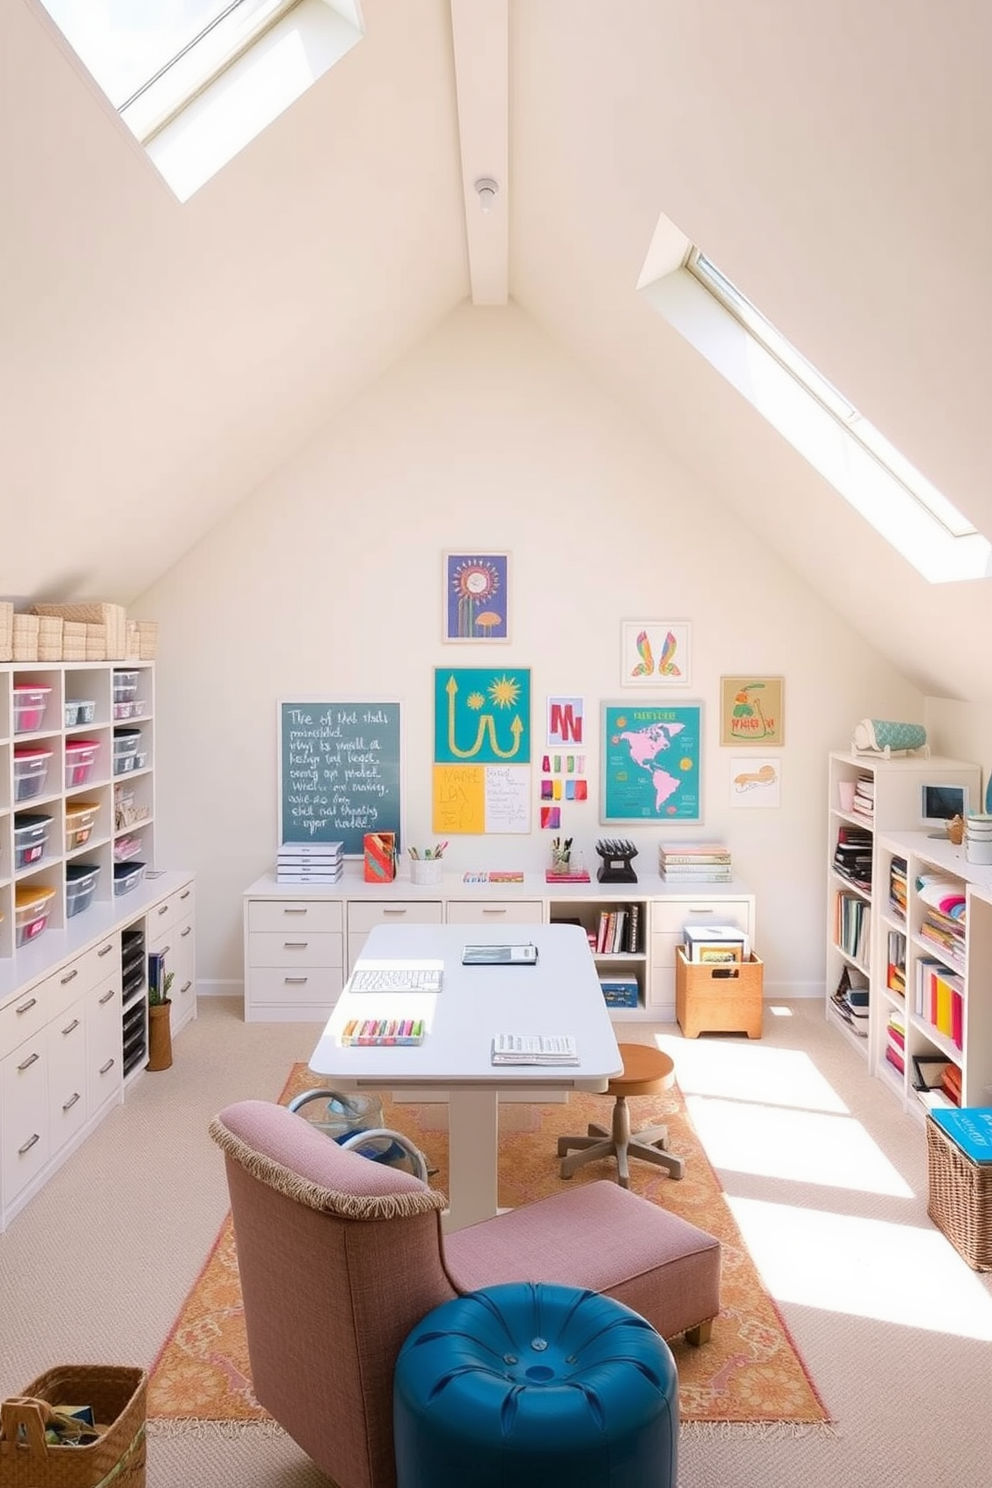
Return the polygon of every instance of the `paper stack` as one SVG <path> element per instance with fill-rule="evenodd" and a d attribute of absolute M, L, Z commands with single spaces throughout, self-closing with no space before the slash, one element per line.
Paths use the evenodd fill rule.
<path fill-rule="evenodd" d="M 322 843 L 314 842 L 299 843 L 283 842 L 277 855 L 276 880 L 280 883 L 321 884 L 333 883 L 341 878 L 343 870 L 343 842 Z"/>

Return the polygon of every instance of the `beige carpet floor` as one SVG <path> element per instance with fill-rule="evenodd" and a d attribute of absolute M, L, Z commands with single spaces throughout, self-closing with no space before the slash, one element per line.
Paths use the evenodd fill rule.
<path fill-rule="evenodd" d="M 904 1113 L 824 1019 L 820 1003 L 801 1001 L 767 1014 L 765 1039 L 681 1039 L 675 1029 L 625 1024 L 623 1037 L 656 1038 L 673 1054 L 688 1109 L 750 1251 L 835 1421 L 834 1428 L 790 1437 L 731 1425 L 687 1426 L 680 1444 L 680 1488 L 938 1488 L 987 1482 L 992 1450 L 992 1277 L 971 1272 L 927 1218 L 924 1128 Z M 206 1130 L 210 1116 L 226 1102 L 249 1095 L 271 1098 L 292 1062 L 308 1057 L 320 1030 L 314 1025 L 245 1025 L 232 999 L 202 999 L 200 1019 L 177 1038 L 173 1070 L 146 1076 L 0 1238 L 0 1394 L 11 1394 L 58 1361 L 152 1364 L 228 1211 L 222 1161 Z M 279 1432 L 242 1441 L 212 1427 L 193 1437 L 151 1436 L 147 1488 L 327 1488 L 327 1481 Z"/>

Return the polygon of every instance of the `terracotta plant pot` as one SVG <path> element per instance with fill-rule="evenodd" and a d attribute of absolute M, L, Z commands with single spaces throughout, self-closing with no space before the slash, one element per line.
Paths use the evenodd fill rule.
<path fill-rule="evenodd" d="M 146 1068 L 151 1071 L 160 1071 L 170 1068 L 172 1064 L 171 1017 L 171 1000 L 148 1006 L 148 1059 Z"/>

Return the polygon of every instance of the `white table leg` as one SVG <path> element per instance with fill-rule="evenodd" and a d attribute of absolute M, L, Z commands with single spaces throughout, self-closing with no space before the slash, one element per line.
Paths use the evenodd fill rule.
<path fill-rule="evenodd" d="M 456 1230 L 496 1215 L 498 1196 L 498 1120 L 499 1098 L 497 1090 L 479 1089 L 453 1089 L 449 1095 L 449 1209 L 444 1218 L 445 1230 Z"/>

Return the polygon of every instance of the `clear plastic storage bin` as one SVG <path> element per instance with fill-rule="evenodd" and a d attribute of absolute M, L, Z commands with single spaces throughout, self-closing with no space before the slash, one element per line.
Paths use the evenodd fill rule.
<path fill-rule="evenodd" d="M 84 700 L 80 701 L 65 701 L 65 727 L 69 728 L 93 723 L 95 717 L 96 705 L 93 700 Z"/>
<path fill-rule="evenodd" d="M 68 864 L 65 869 L 66 879 L 66 917 L 73 917 L 88 908 L 95 894 L 100 870 L 99 865 Z"/>
<path fill-rule="evenodd" d="M 84 845 L 91 835 L 100 810 L 99 802 L 83 801 L 67 802 L 65 813 L 65 850 L 70 852 Z"/>
<path fill-rule="evenodd" d="M 16 945 L 19 947 L 37 938 L 46 928 L 56 892 L 54 888 L 40 885 L 18 885 L 15 889 L 15 923 Z"/>
<path fill-rule="evenodd" d="M 141 740 L 141 730 L 136 728 L 115 728 L 113 743 L 113 773 L 117 775 L 129 772 L 135 768 L 135 759 Z"/>
<path fill-rule="evenodd" d="M 14 816 L 14 862 L 15 870 L 22 869 L 44 857 L 52 819 L 49 815 L 21 813 Z"/>
<path fill-rule="evenodd" d="M 142 862 L 131 861 L 124 863 L 117 862 L 113 865 L 114 875 L 114 892 L 116 896 L 121 896 L 133 890 L 140 882 L 144 874 L 146 865 Z"/>
<path fill-rule="evenodd" d="M 25 684 L 13 686 L 14 733 L 34 732 L 42 728 L 48 698 L 52 690 L 50 686 L 41 684 Z"/>
<path fill-rule="evenodd" d="M 65 784 L 67 789 L 86 784 L 92 776 L 99 748 L 99 741 L 91 740 L 68 740 L 65 745 Z"/>
<path fill-rule="evenodd" d="M 113 700 L 115 704 L 133 702 L 137 693 L 139 672 L 129 670 L 115 670 L 113 674 Z"/>
<path fill-rule="evenodd" d="M 19 802 L 39 796 L 45 791 L 49 765 L 52 755 L 51 749 L 15 749 L 13 765 L 14 771 L 14 801 Z"/>

